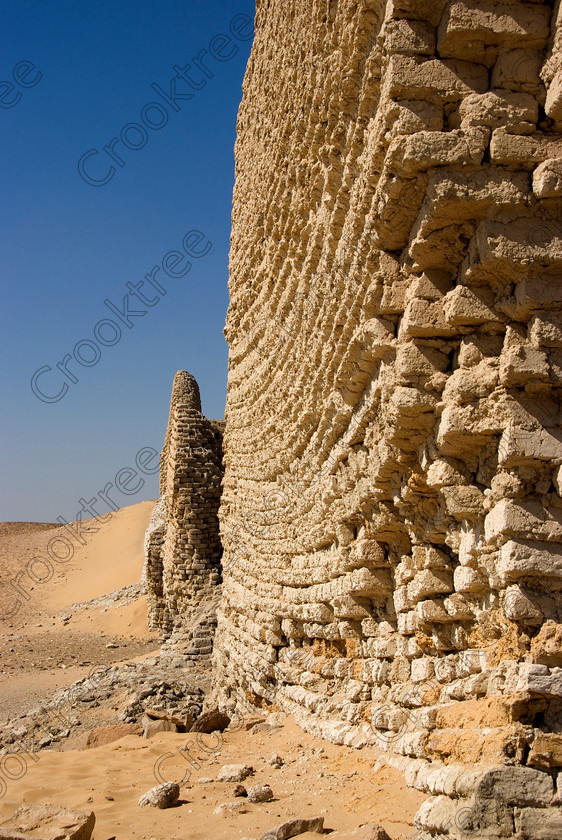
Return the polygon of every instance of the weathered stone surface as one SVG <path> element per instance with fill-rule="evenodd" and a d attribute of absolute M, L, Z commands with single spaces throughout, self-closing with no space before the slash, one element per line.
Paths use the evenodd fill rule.
<path fill-rule="evenodd" d="M 560 70 L 551 83 L 547 95 L 545 105 L 545 111 L 549 117 L 550 117 L 559 123 L 562 119 L 562 74 Z"/>
<path fill-rule="evenodd" d="M 228 816 L 245 813 L 247 812 L 246 802 L 238 801 L 236 802 L 229 802 L 223 803 L 214 809 L 214 814 L 226 817 Z"/>
<path fill-rule="evenodd" d="M 457 115 L 453 116 L 452 123 L 454 127 L 464 127 L 470 125 L 480 125 L 492 128 L 498 128 L 504 126 L 518 134 L 532 133 L 538 121 L 538 105 L 535 98 L 529 94 L 509 92 L 502 90 L 488 92 L 484 94 L 475 94 L 468 96 L 460 103 Z"/>
<path fill-rule="evenodd" d="M 363 827 L 357 836 L 357 840 L 391 840 L 388 834 L 382 826 L 377 823 Z"/>
<path fill-rule="evenodd" d="M 222 551 L 218 530 L 217 516 L 222 475 L 222 430 L 220 421 L 210 421 L 202 415 L 198 384 L 187 371 L 178 371 L 174 379 L 167 432 L 161 456 L 160 483 L 161 500 L 156 503 L 145 539 L 145 565 L 143 576 L 147 584 L 149 605 L 149 623 L 152 629 L 160 629 L 166 637 L 171 634 L 175 626 L 189 624 L 202 600 L 210 600 L 220 580 L 220 560 Z M 192 648 L 197 658 L 208 656 L 211 650 L 214 626 L 212 618 L 204 614 L 192 631 Z"/>
<path fill-rule="evenodd" d="M 562 810 L 558 808 L 548 810 L 537 808 L 523 808 L 518 816 L 519 829 L 522 840 L 558 840 L 562 834 Z"/>
<path fill-rule="evenodd" d="M 533 191 L 537 198 L 560 198 L 562 195 L 562 158 L 552 158 L 544 161 L 534 170 L 533 177 Z"/>
<path fill-rule="evenodd" d="M 386 164 L 390 170 L 404 177 L 413 177 L 419 173 L 437 166 L 464 165 L 470 164 L 478 165 L 481 161 L 488 138 L 488 132 L 480 127 L 468 131 L 454 130 L 444 135 L 442 132 L 420 132 L 393 140 L 387 151 Z"/>
<path fill-rule="evenodd" d="M 217 776 L 217 780 L 221 782 L 241 782 L 243 781 L 254 772 L 251 766 L 240 764 L 234 764 L 232 765 L 226 765 L 222 767 Z"/>
<path fill-rule="evenodd" d="M 272 829 L 262 836 L 260 840 L 287 840 L 300 834 L 307 832 L 323 833 L 323 828 L 324 818 L 319 817 L 317 818 L 310 818 L 294 819 L 286 822 Z"/>
<path fill-rule="evenodd" d="M 557 466 L 562 463 L 562 433 L 557 429 L 547 429 L 541 428 L 533 430 L 519 427 L 514 424 L 509 424 L 503 433 L 498 450 L 499 461 L 502 466 L 510 467 L 534 461 L 548 461 Z"/>
<path fill-rule="evenodd" d="M 417 99 L 442 104 L 446 102 L 457 102 L 467 95 L 473 93 L 484 93 L 488 85 L 486 69 L 480 65 L 460 60 L 423 60 L 400 56 L 392 56 L 388 65 L 388 73 L 383 89 L 388 96 L 397 99 Z"/>
<path fill-rule="evenodd" d="M 161 732 L 167 731 L 174 732 L 178 732 L 178 726 L 173 722 L 169 720 L 154 720 L 146 715 L 145 714 L 141 720 L 142 728 L 143 726 L 142 734 L 144 738 L 149 738 Z"/>
<path fill-rule="evenodd" d="M 193 715 L 188 711 L 181 715 L 175 715 L 165 710 L 152 709 L 148 707 L 149 708 L 145 708 L 145 715 L 149 718 L 156 720 L 161 720 L 168 721 L 176 725 L 177 729 L 181 732 L 189 730 L 193 724 Z M 198 721 L 205 716 L 201 715 L 198 719 Z"/>
<path fill-rule="evenodd" d="M 160 809 L 165 809 L 174 806 L 178 801 L 180 793 L 180 788 L 177 783 L 168 782 L 155 787 L 148 791 L 140 797 L 138 804 L 141 806 L 148 806 Z"/>
<path fill-rule="evenodd" d="M 532 805 L 545 806 L 551 803 L 554 793 L 552 779 L 545 773 L 527 767 L 507 767 L 486 772 L 478 784 L 476 791 L 477 797 L 499 801 L 504 804 L 521 806 Z"/>
<path fill-rule="evenodd" d="M 562 153 L 562 139 L 559 135 L 547 136 L 540 134 L 535 134 L 523 137 L 509 134 L 503 129 L 498 129 L 492 133 L 490 145 L 491 159 L 493 163 L 510 166 L 515 165 L 519 168 L 533 170 L 535 166 L 551 158 L 560 157 Z"/>
<path fill-rule="evenodd" d="M 442 57 L 457 57 L 466 58 L 468 54 L 472 60 L 490 65 L 497 55 L 497 46 L 512 47 L 543 48 L 550 33 L 549 23 L 550 19 L 549 10 L 529 3 L 506 4 L 502 5 L 484 0 L 469 3 L 465 0 L 458 0 L 449 5 L 439 27 L 438 45 L 439 53 Z"/>
<path fill-rule="evenodd" d="M 226 714 L 217 709 L 212 709 L 198 717 L 197 721 L 192 725 L 189 731 L 205 733 L 211 733 L 215 731 L 223 731 L 230 725 L 231 718 Z"/>
<path fill-rule="evenodd" d="M 533 639 L 531 645 L 531 654 L 534 662 L 545 665 L 554 666 L 562 666 L 562 624 L 551 620 L 544 623 L 539 632 Z"/>
<path fill-rule="evenodd" d="M 508 499 L 502 499 L 485 518 L 485 535 L 489 543 L 514 537 L 556 542 L 562 542 L 562 512 L 556 509 L 549 511 L 536 501 L 521 503 Z"/>
<path fill-rule="evenodd" d="M 120 739 L 129 735 L 140 735 L 142 730 L 138 724 L 126 723 L 97 727 L 85 734 L 85 741 L 84 748 L 89 749 L 96 748 Z"/>
<path fill-rule="evenodd" d="M 247 793 L 248 802 L 259 803 L 270 801 L 273 799 L 273 791 L 269 785 L 260 785 L 249 788 Z"/>
<path fill-rule="evenodd" d="M 519 693 L 541 696 L 551 698 L 562 698 L 562 668 L 556 667 L 551 670 L 546 665 L 528 665 L 520 668 L 520 673 L 516 688 Z"/>
<path fill-rule="evenodd" d="M 562 545 L 549 543 L 518 540 L 509 540 L 502 547 L 497 567 L 498 574 L 506 582 L 525 577 L 534 576 L 558 579 L 562 579 Z"/>
<path fill-rule="evenodd" d="M 550 767 L 562 767 L 562 734 L 536 732 L 527 761 L 529 765 L 546 769 Z"/>
<path fill-rule="evenodd" d="M 95 816 L 93 812 L 81 812 L 76 810 L 50 806 L 31 806 L 21 805 L 11 817 L 0 825 L 0 836 L 6 840 L 24 835 L 28 838 L 41 838 L 41 840 L 90 840 L 95 823 Z"/>

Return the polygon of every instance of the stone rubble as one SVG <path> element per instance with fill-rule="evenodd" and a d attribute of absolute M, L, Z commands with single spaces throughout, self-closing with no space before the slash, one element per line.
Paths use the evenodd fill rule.
<path fill-rule="evenodd" d="M 0 729 L 0 755 L 26 750 L 35 751 L 48 747 L 52 749 L 63 748 L 68 740 L 104 726 L 123 724 L 138 724 L 159 714 L 179 731 L 177 721 L 184 721 L 184 726 L 201 716 L 206 695 L 210 687 L 210 675 L 203 670 L 194 673 L 188 662 L 164 655 L 147 657 L 140 661 L 92 669 L 89 675 L 77 681 L 67 688 L 58 690 L 40 705 L 5 723 Z M 144 727 L 152 733 L 156 727 Z"/>
<path fill-rule="evenodd" d="M 146 594 L 146 585 L 142 582 L 137 584 L 131 584 L 113 592 L 84 602 L 74 604 L 69 608 L 73 611 L 61 617 L 63 621 L 68 622 L 77 611 L 87 609 L 103 607 L 122 607 L 134 602 L 142 596 Z"/>

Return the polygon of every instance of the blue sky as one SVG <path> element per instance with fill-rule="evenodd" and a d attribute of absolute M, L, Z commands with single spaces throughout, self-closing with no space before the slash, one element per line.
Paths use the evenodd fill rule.
<path fill-rule="evenodd" d="M 0 339 L 2 344 L 1 472 L 0 521 L 51 521 L 76 518 L 80 498 L 93 498 L 122 468 L 135 467 L 136 454 L 145 447 L 160 449 L 164 436 L 173 376 L 178 369 L 188 369 L 199 381 L 205 415 L 224 417 L 228 350 L 222 332 L 226 313 L 230 219 L 234 170 L 233 147 L 242 80 L 252 41 L 254 2 L 217 0 L 54 0 L 0 0 L 0 114 L 2 202 L 1 223 L 2 298 Z M 119 507 L 157 496 L 157 476 L 144 474 L 142 488 L 132 495 L 112 491 Z"/>

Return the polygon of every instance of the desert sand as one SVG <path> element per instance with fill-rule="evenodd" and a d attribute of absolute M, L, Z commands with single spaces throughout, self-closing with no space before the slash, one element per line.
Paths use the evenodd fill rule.
<path fill-rule="evenodd" d="M 23 711 L 46 693 L 70 684 L 87 674 L 92 666 L 119 661 L 155 649 L 159 640 L 147 630 L 147 609 L 145 596 L 116 609 L 103 605 L 73 610 L 73 605 L 91 601 L 140 581 L 143 563 L 143 540 L 153 503 L 149 501 L 121 509 L 99 526 L 92 519 L 84 522 L 93 532 L 84 531 L 86 546 L 76 542 L 73 557 L 65 564 L 54 565 L 55 574 L 43 583 L 32 582 L 25 565 L 34 557 L 47 557 L 46 546 L 53 536 L 66 533 L 63 528 L 35 523 L 2 523 L 0 527 L 0 693 L 2 704 L 0 719 Z M 18 593 L 10 583 L 21 572 L 18 584 L 28 596 Z M 107 648 L 106 644 L 117 644 L 117 648 Z M 18 600 L 22 603 L 14 614 Z"/>

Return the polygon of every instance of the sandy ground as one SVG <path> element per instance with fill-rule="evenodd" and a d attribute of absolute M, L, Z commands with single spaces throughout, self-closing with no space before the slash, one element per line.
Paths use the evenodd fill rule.
<path fill-rule="evenodd" d="M 240 729 L 218 736 L 181 734 L 161 733 L 148 740 L 133 734 L 94 749 L 47 750 L 0 760 L 0 823 L 22 804 L 53 804 L 95 811 L 94 840 L 237 840 L 260 837 L 273 827 L 291 818 L 323 816 L 334 840 L 357 837 L 361 825 L 380 822 L 393 840 L 415 837 L 412 818 L 425 797 L 406 787 L 402 775 L 379 761 L 376 749 L 353 750 L 324 742 L 300 730 L 291 718 L 285 718 L 279 731 L 255 734 Z M 129 660 L 157 649 L 160 641 L 146 630 L 146 598 L 126 604 L 104 604 L 78 608 L 71 607 L 139 582 L 143 560 L 143 540 L 153 503 L 148 502 L 120 510 L 80 547 L 66 566 L 57 568 L 51 579 L 39 585 L 22 576 L 28 596 L 16 613 L 0 622 L 0 679 L 1 717 L 22 712 L 56 689 L 86 675 L 94 664 Z M 28 523 L 0 525 L 1 616 L 12 610 L 17 593 L 6 584 L 34 556 L 45 556 L 46 544 L 60 530 Z M 235 784 L 214 782 L 221 766 L 234 763 L 250 764 L 256 772 L 243 783 L 247 786 L 270 783 L 276 799 L 255 805 L 233 795 Z M 166 810 L 139 807 L 138 797 L 160 781 L 183 781 L 179 806 Z M 243 812 L 215 814 L 215 809 L 224 803 L 244 803 Z M 268 763 L 274 753 L 284 759 L 280 769 Z M 318 838 L 318 834 L 305 834 L 303 840 Z"/>
<path fill-rule="evenodd" d="M 306 734 L 289 718 L 277 733 L 252 735 L 245 731 L 201 736 L 198 746 L 194 734 L 161 733 L 148 740 L 132 735 L 97 749 L 63 752 L 42 751 L 35 763 L 27 756 L 27 772 L 20 781 L 12 781 L 0 804 L 0 818 L 7 819 L 20 804 L 50 804 L 93 810 L 96 815 L 95 840 L 187 840 L 235 840 L 260 837 L 273 827 L 289 819 L 324 816 L 325 828 L 337 831 L 333 839 L 358 835 L 360 826 L 378 821 L 394 840 L 401 840 L 412 835 L 413 816 L 425 796 L 406 787 L 401 774 L 387 767 L 374 771 L 376 751 L 337 747 Z M 244 781 L 246 787 L 269 783 L 276 798 L 269 803 L 251 804 L 232 795 L 236 784 L 213 782 L 223 764 L 248 763 L 256 772 Z M 160 780 L 182 782 L 179 806 L 165 810 L 139 807 L 138 798 L 157 783 L 154 766 L 160 767 Z M 215 809 L 223 803 L 245 803 L 246 813 L 215 814 Z M 267 763 L 274 753 L 285 761 L 278 770 Z M 191 766 L 178 750 L 187 745 Z M 317 834 L 306 834 L 301 837 L 319 840 Z"/>
<path fill-rule="evenodd" d="M 47 545 L 54 536 L 68 533 L 61 528 L 33 523 L 0 523 L 0 696 L 2 700 L 0 719 L 28 710 L 44 695 L 72 683 L 90 672 L 92 666 L 122 661 L 155 649 L 160 645 L 157 636 L 147 632 L 147 608 L 145 596 L 125 606 L 104 605 L 72 610 L 72 605 L 89 601 L 140 581 L 143 563 L 143 539 L 153 505 L 151 501 L 118 510 L 101 526 L 88 519 L 85 526 L 99 531 L 84 531 L 86 546 L 76 542 L 73 557 L 65 565 L 52 563 L 54 574 L 42 583 L 32 580 L 27 570 L 29 561 L 36 557 L 48 558 Z M 39 563 L 30 567 L 37 577 L 48 574 L 46 565 Z M 20 592 L 10 584 L 20 572 L 17 582 Z"/>

